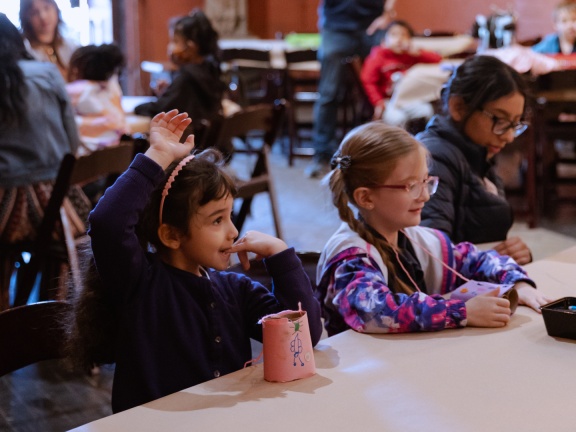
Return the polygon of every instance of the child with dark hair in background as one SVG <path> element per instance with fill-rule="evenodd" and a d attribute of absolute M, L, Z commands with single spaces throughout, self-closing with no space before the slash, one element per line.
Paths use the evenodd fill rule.
<path fill-rule="evenodd" d="M 118 74 L 124 63 L 124 55 L 118 46 L 111 44 L 105 44 L 100 46 L 90 45 L 78 48 L 72 55 L 69 68 L 67 90 L 76 114 L 76 119 L 82 142 L 79 154 L 83 155 L 102 148 L 119 144 L 122 135 L 130 133 L 125 113 L 121 105 L 122 93 L 118 80 Z"/>
<path fill-rule="evenodd" d="M 467 300 L 442 297 L 458 288 L 466 279 L 503 284 L 515 284 L 520 302 L 538 311 L 549 299 L 536 289 L 524 270 L 512 259 L 493 251 L 481 251 L 470 243 L 453 244 L 445 233 L 437 230 L 418 226 L 423 206 L 437 190 L 439 179 L 429 175 L 427 149 L 405 130 L 377 121 L 360 126 L 347 133 L 332 161 L 333 169 L 328 178 L 333 202 L 343 223 L 324 247 L 318 266 L 317 281 L 326 316 L 325 324 L 329 335 L 351 328 L 358 332 L 373 333 L 394 333 L 442 330 L 467 326 L 484 327 L 503 327 L 509 322 L 511 312 L 509 300 L 498 297 L 499 288 Z"/>
<path fill-rule="evenodd" d="M 79 308 L 76 317 L 78 328 L 72 332 L 71 347 L 81 359 L 83 351 L 99 337 L 107 324 L 93 325 L 87 314 L 99 311 L 112 317 L 116 324 L 112 328 L 112 356 L 116 364 L 112 395 L 112 407 L 116 413 L 240 369 L 251 359 L 251 338 L 262 341 L 262 330 L 258 322 L 263 316 L 287 309 L 298 309 L 300 303 L 308 314 L 312 344 L 318 343 L 322 330 L 319 305 L 313 294 L 310 282 L 295 252 L 281 240 L 259 232 L 249 231 L 240 238 L 231 218 L 235 187 L 222 166 L 221 155 L 214 148 L 192 155 L 193 135 L 180 144 L 181 135 L 191 122 L 186 113 L 179 114 L 175 110 L 155 116 L 151 122 L 150 147 L 145 154 L 138 154 L 130 167 L 103 196 L 90 216 L 90 234 L 94 261 L 101 284 L 100 291 L 90 291 L 88 284 L 80 298 L 88 301 L 95 296 L 105 299 L 98 310 Z M 274 292 L 242 275 L 226 271 L 231 254 L 237 253 L 245 269 L 249 267 L 247 255 L 250 251 L 263 259 L 274 283 Z"/>
<path fill-rule="evenodd" d="M 170 28 L 171 38 L 168 49 L 171 60 L 179 69 L 174 73 L 172 81 L 165 90 L 160 93 L 157 101 L 143 104 L 135 108 L 135 114 L 152 117 L 161 112 L 177 109 L 181 112 L 187 112 L 194 121 L 192 126 L 199 125 L 202 119 L 212 119 L 220 113 L 222 108 L 221 102 L 225 88 L 221 78 L 219 58 L 218 35 L 204 13 L 199 9 L 195 9 L 188 16 L 180 17 Z"/>
<path fill-rule="evenodd" d="M 361 77 L 366 92 L 374 108 L 374 119 L 383 119 L 387 124 L 403 127 L 408 120 L 418 118 L 430 118 L 434 112 L 432 105 L 428 102 L 419 102 L 410 104 L 401 108 L 386 106 L 392 95 L 394 86 L 408 69 L 418 63 L 439 63 L 442 58 L 438 53 L 416 49 L 411 45 L 414 34 L 412 27 L 406 22 L 399 19 L 390 23 L 385 29 L 380 45 L 372 48 L 369 56 L 365 59 L 362 70 Z"/>

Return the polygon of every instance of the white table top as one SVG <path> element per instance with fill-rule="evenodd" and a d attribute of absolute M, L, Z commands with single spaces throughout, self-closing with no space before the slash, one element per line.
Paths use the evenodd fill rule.
<path fill-rule="evenodd" d="M 156 101 L 157 98 L 154 96 L 123 96 L 121 102 L 123 110 L 127 114 L 133 114 L 136 106 L 149 102 Z"/>
<path fill-rule="evenodd" d="M 139 133 L 145 133 L 149 132 L 149 128 L 151 118 L 146 116 L 142 116 L 134 114 L 134 108 L 141 104 L 156 100 L 156 97 L 150 96 L 123 96 L 121 101 L 123 110 L 126 114 L 128 125 L 132 134 Z"/>
<path fill-rule="evenodd" d="M 576 341 L 553 338 L 547 335 L 542 316 L 525 307 L 519 307 L 508 326 L 502 329 L 467 328 L 430 334 L 419 333 L 402 335 L 366 335 L 349 331 L 321 341 L 315 349 L 317 374 L 313 377 L 289 383 L 269 383 L 263 380 L 262 363 L 185 390 L 147 404 L 88 424 L 73 430 L 99 432 L 124 430 L 145 431 L 180 431 L 199 430 L 222 431 L 242 430 L 259 431 L 342 431 L 346 430 L 381 431 L 575 431 L 573 410 L 576 405 L 576 362 Z M 576 296 L 576 247 L 526 267 L 541 289 L 553 297 Z"/>

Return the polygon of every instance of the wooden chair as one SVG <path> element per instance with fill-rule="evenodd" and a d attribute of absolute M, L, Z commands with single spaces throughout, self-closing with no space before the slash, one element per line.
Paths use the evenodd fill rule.
<path fill-rule="evenodd" d="M 279 95 L 282 78 L 281 72 L 271 66 L 270 51 L 246 48 L 230 48 L 222 50 L 220 56 L 225 79 L 228 84 L 228 97 L 233 101 L 243 106 L 253 105 L 253 104 L 273 102 Z"/>
<path fill-rule="evenodd" d="M 246 180 L 237 179 L 237 199 L 241 201 L 240 209 L 234 214 L 234 222 L 237 229 L 241 231 L 245 220 L 250 210 L 253 198 L 256 194 L 264 192 L 269 194 L 272 215 L 277 237 L 283 237 L 275 189 L 269 167 L 268 156 L 271 147 L 276 139 L 285 109 L 283 103 L 279 101 L 274 104 L 261 104 L 249 107 L 231 116 L 220 119 L 218 123 L 214 123 L 207 142 L 217 149 L 227 149 L 230 142 L 236 142 L 241 141 L 242 147 L 235 146 L 235 152 L 256 155 L 256 160 L 251 170 L 250 178 Z M 259 145 L 254 144 L 257 140 Z"/>
<path fill-rule="evenodd" d="M 570 185 L 576 185 L 576 176 L 574 172 L 576 168 L 576 150 L 574 142 L 576 142 L 576 70 L 566 70 L 553 72 L 537 77 L 533 82 L 533 90 L 536 96 L 536 111 L 533 121 L 535 128 L 537 170 L 541 187 L 540 194 L 545 210 L 554 204 L 565 201 L 575 202 L 576 195 L 560 194 L 562 190 L 569 190 Z M 572 146 L 572 152 L 563 150 L 560 145 L 565 143 Z"/>
<path fill-rule="evenodd" d="M 365 90 L 361 79 L 361 75 L 363 60 L 358 56 L 353 56 L 345 59 L 344 62 L 348 71 L 347 76 L 349 85 L 346 86 L 345 105 L 346 109 L 345 124 L 347 130 L 357 126 L 372 120 L 374 113 L 374 109 Z M 350 120 L 347 119 L 350 114 Z"/>
<path fill-rule="evenodd" d="M 54 278 L 68 273 L 68 265 L 72 275 L 74 286 L 80 286 L 80 275 L 76 250 L 77 242 L 83 240 L 74 238 L 72 225 L 63 206 L 70 185 L 82 186 L 107 177 L 120 174 L 128 167 L 133 157 L 133 145 L 126 143 L 125 144 L 96 151 L 88 155 L 77 158 L 71 154 L 67 154 L 62 161 L 53 190 L 37 235 L 32 243 L 9 245 L 0 248 L 0 259 L 4 273 L 0 282 L 8 292 L 10 269 L 17 262 L 19 266 L 16 272 L 16 293 L 14 306 L 26 304 L 39 274 L 41 278 L 41 299 L 62 299 L 65 295 L 64 283 L 56 284 L 56 292 L 49 292 L 55 289 Z M 23 252 L 30 252 L 30 261 L 26 263 L 19 259 L 15 262 L 15 257 Z M 61 270 L 54 272 L 54 267 Z"/>
<path fill-rule="evenodd" d="M 305 116 L 299 115 L 299 111 L 308 111 L 311 117 L 312 107 L 319 97 L 318 91 L 319 71 L 306 69 L 301 68 L 303 64 L 317 61 L 317 50 L 311 49 L 304 50 L 288 51 L 285 52 L 286 67 L 284 75 L 284 95 L 287 105 L 286 109 L 287 115 L 289 139 L 288 152 L 288 163 L 291 167 L 295 157 L 310 157 L 314 155 L 314 148 L 301 147 L 301 132 L 305 129 L 312 130 L 313 118 L 304 119 Z"/>
<path fill-rule="evenodd" d="M 503 180 L 507 199 L 510 203 L 515 214 L 524 219 L 530 228 L 534 228 L 538 226 L 540 218 L 540 202 L 538 190 L 537 157 L 536 150 L 537 144 L 536 140 L 537 132 L 535 127 L 532 123 L 523 134 L 505 147 L 501 154 L 496 157 L 496 171 Z M 528 120 L 533 117 L 530 113 Z"/>
<path fill-rule="evenodd" d="M 363 62 L 359 56 L 347 57 L 345 61 L 348 71 L 348 77 L 349 85 L 346 86 L 346 94 L 344 104 L 346 114 L 345 119 L 345 125 L 348 130 L 359 125 L 363 124 L 372 120 L 374 115 L 374 108 L 364 88 L 361 78 L 361 74 Z M 408 120 L 403 128 L 414 135 L 424 130 L 427 123 L 428 119 L 422 117 Z"/>
<path fill-rule="evenodd" d="M 2 350 L 0 357 L 0 376 L 1 376 L 37 362 L 45 360 L 63 358 L 62 349 L 65 339 L 65 332 L 61 322 L 62 316 L 70 312 L 71 304 L 60 301 L 47 301 L 16 307 L 0 312 L 0 346 Z"/>

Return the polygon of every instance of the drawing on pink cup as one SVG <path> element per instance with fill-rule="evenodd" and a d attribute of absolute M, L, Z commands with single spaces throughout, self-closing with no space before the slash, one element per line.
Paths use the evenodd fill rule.
<path fill-rule="evenodd" d="M 315 375 L 315 364 L 313 350 L 306 311 L 293 311 L 289 310 L 263 317 L 260 321 L 263 327 L 264 380 L 275 382 L 287 382 Z"/>

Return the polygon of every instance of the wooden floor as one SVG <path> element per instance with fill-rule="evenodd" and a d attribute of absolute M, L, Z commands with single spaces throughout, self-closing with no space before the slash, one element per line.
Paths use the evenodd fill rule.
<path fill-rule="evenodd" d="M 111 414 L 110 395 L 113 371 L 111 367 L 103 368 L 99 375 L 92 376 L 68 373 L 58 362 L 51 361 L 32 366 L 0 378 L 0 431 L 37 432 L 64 431 Z M 320 187 L 319 181 L 304 178 L 303 170 L 308 161 L 304 159 L 296 160 L 295 167 L 287 168 L 285 156 L 273 153 L 271 160 L 279 196 L 280 213 L 287 243 L 299 250 L 321 250 L 322 246 L 339 224 L 336 212 L 332 209 L 329 198 L 324 188 Z M 549 209 L 541 222 L 541 227 L 531 231 L 521 223 L 515 225 L 514 230 L 525 238 L 532 250 L 536 260 L 576 244 L 576 201 L 569 204 L 557 204 L 555 209 Z M 270 233 L 274 233 L 267 196 L 255 199 L 252 216 L 246 221 L 245 229 L 255 229 Z M 235 166 L 240 172 L 242 166 Z"/>
<path fill-rule="evenodd" d="M 100 373 L 93 376 L 86 374 L 71 373 L 58 361 L 46 361 L 24 368 L 0 378 L 0 432 L 55 432 L 64 431 L 111 414 L 110 399 L 113 371 L 112 366 L 101 368 Z"/>

